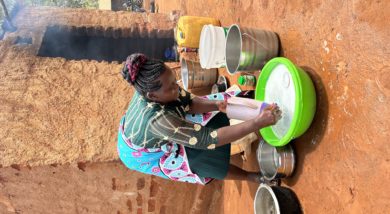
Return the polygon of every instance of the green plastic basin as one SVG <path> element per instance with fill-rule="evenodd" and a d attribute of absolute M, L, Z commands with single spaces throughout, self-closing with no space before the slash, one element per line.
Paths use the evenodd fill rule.
<path fill-rule="evenodd" d="M 265 65 L 260 74 L 257 82 L 255 94 L 255 99 L 261 101 L 265 100 L 267 82 L 275 67 L 281 64 L 287 67 L 294 85 L 295 95 L 295 106 L 294 111 L 291 116 L 292 116 L 290 126 L 283 137 L 277 136 L 271 126 L 260 129 L 260 132 L 265 141 L 271 145 L 276 146 L 283 146 L 289 143 L 291 140 L 300 136 L 309 128 L 314 116 L 316 109 L 316 98 L 314 86 L 310 78 L 306 72 L 299 67 L 294 65 L 289 59 L 281 57 L 271 59 L 266 65 Z"/>

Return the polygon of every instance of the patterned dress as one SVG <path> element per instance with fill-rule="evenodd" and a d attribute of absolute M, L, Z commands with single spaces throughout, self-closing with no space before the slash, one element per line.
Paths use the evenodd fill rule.
<path fill-rule="evenodd" d="M 230 158 L 230 144 L 216 148 L 218 142 L 217 129 L 230 123 L 224 114 L 220 113 L 211 120 L 206 127 L 197 123 L 193 123 L 186 120 L 186 116 L 189 110 L 192 101 L 193 95 L 179 87 L 179 98 L 175 101 L 169 104 L 163 105 L 149 101 L 136 92 L 131 101 L 123 121 L 123 134 L 135 147 L 147 149 L 159 149 L 164 148 L 171 143 L 177 144 L 184 147 L 184 155 L 188 158 L 189 168 L 201 178 L 213 178 L 222 179 L 226 176 Z M 124 163 L 130 168 L 131 163 Z M 123 151 L 118 152 L 123 153 Z"/>

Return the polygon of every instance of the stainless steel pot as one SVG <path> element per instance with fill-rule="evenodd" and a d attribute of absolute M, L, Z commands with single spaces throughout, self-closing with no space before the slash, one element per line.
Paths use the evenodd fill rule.
<path fill-rule="evenodd" d="M 287 177 L 293 173 L 295 166 L 295 155 L 291 145 L 287 145 L 282 147 L 275 147 L 270 145 L 263 140 L 261 140 L 258 147 L 257 152 L 257 157 L 261 173 L 266 180 L 270 180 Z"/>
<path fill-rule="evenodd" d="M 202 69 L 200 65 L 200 63 L 193 61 L 188 61 L 183 58 L 181 62 L 181 75 L 184 89 L 188 90 L 189 89 L 194 89 L 201 88 L 210 87 L 217 82 L 218 71 L 215 68 L 211 69 Z"/>
<path fill-rule="evenodd" d="M 251 28 L 241 27 L 237 25 L 232 25 L 229 29 L 226 40 L 226 47 L 225 54 L 226 66 L 227 70 L 231 75 L 238 71 L 253 71 L 258 70 L 263 67 L 266 62 L 271 59 L 278 55 L 279 47 L 279 41 L 278 37 L 276 33 L 264 30 Z"/>
<path fill-rule="evenodd" d="M 270 186 L 265 184 L 261 184 L 258 189 L 255 196 L 254 203 L 254 208 L 255 214 L 301 214 L 302 210 L 298 199 L 295 193 L 291 189 L 284 187 Z"/>

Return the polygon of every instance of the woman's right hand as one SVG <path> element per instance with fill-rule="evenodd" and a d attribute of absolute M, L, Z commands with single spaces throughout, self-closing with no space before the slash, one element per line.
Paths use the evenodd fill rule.
<path fill-rule="evenodd" d="M 281 112 L 279 108 L 276 104 L 272 104 L 265 108 L 258 116 L 251 120 L 240 123 L 235 125 L 223 127 L 217 130 L 218 140 L 218 145 L 216 146 L 221 146 L 235 141 L 245 136 L 250 133 L 255 132 L 259 133 L 259 129 L 263 128 L 267 126 L 275 124 L 281 117 Z"/>
<path fill-rule="evenodd" d="M 255 118 L 256 125 L 260 128 L 258 129 L 265 127 L 276 124 L 276 123 L 281 117 L 281 113 L 282 113 L 278 106 L 276 104 L 272 104 L 268 106 Z"/>

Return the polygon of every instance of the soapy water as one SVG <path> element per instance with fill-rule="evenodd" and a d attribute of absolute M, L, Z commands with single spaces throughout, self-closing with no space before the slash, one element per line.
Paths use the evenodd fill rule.
<path fill-rule="evenodd" d="M 265 102 L 270 103 L 276 103 L 279 107 L 282 112 L 281 118 L 276 124 L 271 127 L 275 135 L 280 139 L 284 137 L 290 128 L 295 109 L 295 92 L 294 83 L 291 75 L 287 67 L 282 64 L 278 64 L 273 70 L 270 75 L 265 88 Z"/>

